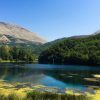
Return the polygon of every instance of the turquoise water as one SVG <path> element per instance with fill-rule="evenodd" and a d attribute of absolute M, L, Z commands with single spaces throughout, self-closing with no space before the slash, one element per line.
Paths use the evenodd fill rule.
<path fill-rule="evenodd" d="M 7 63 L 3 63 L 1 64 L 0 65 L 0 79 L 5 80 L 9 82 L 29 82 L 33 84 L 40 84 L 52 87 L 56 87 L 62 89 L 69 88 L 67 89 L 71 89 L 86 90 L 88 86 L 89 87 L 91 86 L 100 87 L 100 80 L 96 81 L 85 80 L 85 78 L 94 78 L 95 73 L 96 74 L 100 74 L 100 66 L 96 67 L 89 66 L 85 66 L 69 65 L 58 65 L 42 64 L 19 64 Z"/>

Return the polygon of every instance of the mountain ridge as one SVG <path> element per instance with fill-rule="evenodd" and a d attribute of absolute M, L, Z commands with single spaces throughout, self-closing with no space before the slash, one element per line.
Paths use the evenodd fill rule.
<path fill-rule="evenodd" d="M 39 36 L 35 33 L 28 30 L 18 25 L 8 23 L 2 22 L 0 22 L 0 35 L 4 35 L 4 36 L 8 35 L 13 37 L 16 38 L 26 40 L 34 43 L 38 43 L 42 44 L 46 42 L 43 38 Z"/>

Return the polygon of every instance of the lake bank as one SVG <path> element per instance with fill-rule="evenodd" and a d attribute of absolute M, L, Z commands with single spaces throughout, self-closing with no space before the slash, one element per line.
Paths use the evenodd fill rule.
<path fill-rule="evenodd" d="M 55 64 L 51 63 L 52 64 L 48 63 L 39 63 L 38 60 L 39 59 L 37 59 L 33 61 L 29 61 L 17 60 L 1 60 L 0 58 L 0 63 L 21 63 L 34 64 L 41 64 L 46 65 L 44 64 L 49 65 L 61 65 L 68 66 L 66 65 L 70 66 L 68 65 L 79 66 L 87 66 L 96 67 L 94 66 L 100 67 L 100 64 L 91 64 L 93 65 L 89 64 L 72 64 L 74 63 L 66 64 L 58 64 L 60 63 L 56 64 L 55 62 Z"/>
<path fill-rule="evenodd" d="M 0 100 L 36 100 L 34 99 L 39 100 L 48 100 L 46 99 L 53 100 L 66 100 L 62 98 L 68 98 L 68 100 L 80 100 L 80 97 L 83 100 L 90 100 L 88 99 L 92 100 L 93 97 L 93 100 L 98 100 L 97 97 L 100 98 L 99 92 L 100 94 L 100 89 L 95 90 L 93 94 L 88 92 L 89 91 L 85 91 L 84 93 L 81 91 L 76 91 L 68 89 L 66 89 L 62 92 L 58 90 L 60 89 L 53 87 L 49 87 L 42 85 L 26 83 L 9 83 L 3 80 L 1 80 L 0 83 Z M 11 98 L 13 99 L 8 99 Z"/>
<path fill-rule="evenodd" d="M 0 60 L 0 63 L 33 63 L 33 64 L 38 62 L 36 61 L 25 61 L 17 60 L 19 61 L 13 60 Z"/>

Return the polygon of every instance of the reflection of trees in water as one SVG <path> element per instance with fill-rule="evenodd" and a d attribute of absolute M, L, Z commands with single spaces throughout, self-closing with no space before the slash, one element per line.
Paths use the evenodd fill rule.
<path fill-rule="evenodd" d="M 5 79 L 3 80 L 7 79 L 11 79 L 9 78 L 17 76 L 20 74 L 24 73 L 24 72 L 28 70 L 26 68 L 22 69 L 24 68 L 21 66 L 20 67 L 15 64 L 16 65 L 10 64 L 0 64 L 0 79 Z"/>
<path fill-rule="evenodd" d="M 95 81 L 85 80 L 85 78 L 89 78 L 92 79 L 93 78 L 94 80 L 93 74 L 100 74 L 100 72 L 98 71 L 66 71 L 62 70 L 64 71 L 59 70 L 53 71 L 52 70 L 50 71 L 51 70 L 45 72 L 45 74 L 49 76 L 51 76 L 56 79 L 60 81 L 63 81 L 65 83 L 69 83 L 74 85 L 75 84 L 79 84 L 87 86 L 91 85 L 92 86 L 100 86 L 100 80 Z"/>
<path fill-rule="evenodd" d="M 6 65 L 5 64 L 1 66 L 0 64 L 0 79 L 5 80 L 7 80 L 13 82 L 32 82 L 38 80 L 43 77 L 44 77 L 43 73 L 40 71 L 32 70 L 31 68 L 27 67 L 26 67 L 22 64 L 23 65 L 12 64 L 8 65 L 10 64 Z"/>
<path fill-rule="evenodd" d="M 5 64 L 3 65 L 4 64 L 0 65 L 0 79 L 2 79 L 17 82 L 15 81 L 22 82 L 35 82 L 39 80 L 39 79 L 43 80 L 41 79 L 46 77 L 44 76 L 49 76 L 55 78 L 57 80 L 61 81 L 65 83 L 74 84 L 72 85 L 78 84 L 85 85 L 90 86 L 88 85 L 95 86 L 100 86 L 100 80 L 97 81 L 85 80 L 85 78 L 94 78 L 93 75 L 94 74 L 100 74 L 100 71 L 67 71 L 63 69 L 64 70 L 52 69 L 43 69 L 45 70 L 41 69 L 33 69 L 29 67 L 25 67 L 25 65 L 23 64 Z"/>

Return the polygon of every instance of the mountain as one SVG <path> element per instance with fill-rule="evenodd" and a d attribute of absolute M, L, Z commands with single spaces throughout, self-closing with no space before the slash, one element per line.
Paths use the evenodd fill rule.
<path fill-rule="evenodd" d="M 57 64 L 71 64 L 86 65 L 99 65 L 100 67 L 100 33 L 98 32 L 97 34 L 93 34 L 85 37 L 72 38 L 68 38 L 61 40 L 58 42 L 56 42 L 50 46 L 46 47 L 46 49 L 45 49 L 40 53 L 39 58 L 39 62 L 42 63 Z"/>
<path fill-rule="evenodd" d="M 70 40 L 73 39 L 80 39 L 84 38 L 82 39 L 86 38 L 99 34 L 100 34 L 100 31 L 97 31 L 92 34 L 88 35 L 79 35 L 67 37 L 62 38 L 54 40 L 54 41 L 47 42 L 43 44 L 36 47 L 35 50 L 36 53 L 39 54 L 46 49 L 47 49 L 53 45 L 58 44 L 56 43 L 60 43 L 68 39 Z"/>
<path fill-rule="evenodd" d="M 100 34 L 100 30 L 93 33 L 94 34 L 86 35 L 79 35 L 67 37 L 62 38 L 54 40 L 54 41 L 47 42 L 43 44 L 38 46 L 38 47 L 35 48 L 35 52 L 37 52 L 39 54 L 46 49 L 50 47 L 55 44 L 65 41 L 67 39 L 71 39 L 69 40 L 74 39 L 88 38 L 89 36 L 93 36 L 99 34 Z"/>
<path fill-rule="evenodd" d="M 68 38 L 59 38 L 61 39 L 57 39 L 53 41 L 47 42 L 43 44 L 36 47 L 34 51 L 38 54 L 42 53 L 41 52 L 55 44 L 65 40 L 66 39 Z"/>
<path fill-rule="evenodd" d="M 46 41 L 35 33 L 32 32 L 20 26 L 16 25 L 3 22 L 0 22 L 0 42 L 3 43 L 1 42 L 9 44 L 11 43 L 18 44 L 22 43 L 20 44 L 30 44 L 28 43 L 37 44 L 42 44 L 46 42 Z"/>
<path fill-rule="evenodd" d="M 93 35 L 100 34 L 100 30 L 97 30 L 97 31 L 93 33 Z"/>
<path fill-rule="evenodd" d="M 82 38 L 90 36 L 88 35 L 75 35 L 77 36 L 72 36 L 68 38 L 74 38 L 72 39 L 77 38 L 75 39 L 79 38 Z"/>

